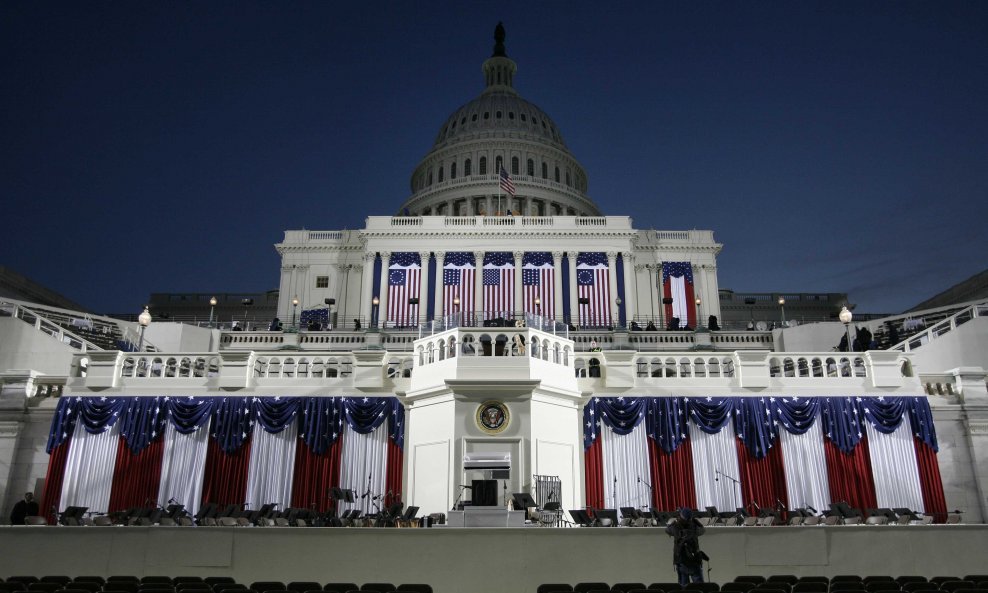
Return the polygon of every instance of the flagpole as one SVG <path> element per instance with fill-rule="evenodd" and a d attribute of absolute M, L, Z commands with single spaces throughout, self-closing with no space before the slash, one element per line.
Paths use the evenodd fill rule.
<path fill-rule="evenodd" d="M 496 216 L 502 216 L 501 205 L 501 169 L 497 173 L 497 182 L 498 192 L 497 207 Z"/>

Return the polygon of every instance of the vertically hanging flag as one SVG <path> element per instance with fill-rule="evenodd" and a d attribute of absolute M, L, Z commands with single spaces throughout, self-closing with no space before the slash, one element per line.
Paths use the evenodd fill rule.
<path fill-rule="evenodd" d="M 509 319 L 513 317 L 514 309 L 514 282 L 515 270 L 513 254 L 509 252 L 487 252 L 484 257 L 483 276 L 484 320 L 499 318 Z"/>
<path fill-rule="evenodd" d="M 662 294 L 666 297 L 672 298 L 672 303 L 665 305 L 666 318 L 670 320 L 674 317 L 678 318 L 680 328 L 688 325 L 693 328 L 697 328 L 693 274 L 691 262 L 664 262 L 662 268 Z"/>
<path fill-rule="evenodd" d="M 404 327 L 417 325 L 418 321 L 419 303 L 411 304 L 410 300 L 419 298 L 421 282 L 421 261 L 420 254 L 416 252 L 397 252 L 391 254 L 388 277 L 388 305 L 387 322 L 394 327 Z"/>
<path fill-rule="evenodd" d="M 458 311 L 464 314 L 463 318 L 466 323 L 472 323 L 472 314 L 474 310 L 475 262 L 474 254 L 470 252 L 446 252 L 443 268 L 443 311 L 448 315 L 452 315 Z M 459 299 L 459 306 L 454 305 L 454 299 Z"/>
<path fill-rule="evenodd" d="M 554 302 L 555 298 L 554 290 L 555 278 L 554 264 L 551 252 L 528 252 L 523 255 L 522 283 L 523 287 L 524 311 L 531 314 L 541 315 L 550 320 L 555 318 Z M 536 298 L 541 302 L 538 306 L 535 302 Z"/>
<path fill-rule="evenodd" d="M 502 166 L 499 173 L 499 177 L 500 189 L 513 197 L 515 196 L 516 190 L 514 183 L 510 176 Z"/>
<path fill-rule="evenodd" d="M 578 304 L 579 325 L 585 327 L 605 327 L 611 324 L 610 318 L 611 314 L 609 286 L 609 272 L 606 254 L 602 252 L 580 252 L 577 257 L 576 276 L 577 274 L 578 300 L 583 301 Z"/>

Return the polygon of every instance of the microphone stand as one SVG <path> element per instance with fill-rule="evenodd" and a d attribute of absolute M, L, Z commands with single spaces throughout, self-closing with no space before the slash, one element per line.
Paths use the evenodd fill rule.
<path fill-rule="evenodd" d="M 460 490 L 455 500 L 454 499 L 454 504 L 450 511 L 456 511 L 459 503 L 465 490 L 472 488 L 470 487 L 461 485 L 457 487 L 460 489 Z"/>
<path fill-rule="evenodd" d="M 737 492 L 741 485 L 739 480 L 722 472 L 718 469 L 715 469 L 715 481 L 719 481 L 718 480 L 717 476 L 725 477 L 724 478 L 733 482 L 734 487 L 732 488 L 733 494 L 732 498 L 733 498 L 736 508 L 739 508 L 738 493 Z"/>
<path fill-rule="evenodd" d="M 654 488 L 649 482 L 638 477 L 638 482 L 643 483 L 649 488 L 650 492 L 649 503 L 655 500 L 654 492 Z M 650 510 L 650 504 L 648 505 L 644 505 L 645 510 Z"/>

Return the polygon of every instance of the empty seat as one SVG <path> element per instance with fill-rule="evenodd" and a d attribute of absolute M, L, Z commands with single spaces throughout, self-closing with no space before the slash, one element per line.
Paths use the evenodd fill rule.
<path fill-rule="evenodd" d="M 64 585 L 72 582 L 71 577 L 60 575 L 51 575 L 47 576 L 43 576 L 40 578 L 40 582 L 49 582 L 58 583 Z"/>
<path fill-rule="evenodd" d="M 23 591 L 27 591 L 27 584 L 20 582 L 0 582 L 0 593 L 17 593 Z"/>
<path fill-rule="evenodd" d="M 733 582 L 738 583 L 751 583 L 757 585 L 764 583 L 767 579 L 765 577 L 756 575 L 743 575 L 735 577 Z"/>
<path fill-rule="evenodd" d="M 136 584 L 140 584 L 140 579 L 133 575 L 114 575 L 107 577 L 106 582 L 131 582 Z"/>
<path fill-rule="evenodd" d="M 324 591 L 335 593 L 347 593 L 353 590 L 359 590 L 358 586 L 353 583 L 327 583 L 323 588 Z"/>
<path fill-rule="evenodd" d="M 573 587 L 568 584 L 541 584 L 537 589 L 537 593 L 554 593 L 569 592 L 573 591 Z"/>
<path fill-rule="evenodd" d="M 245 585 L 237 583 L 227 583 L 219 583 L 212 586 L 214 592 L 219 593 L 223 591 L 249 591 L 250 589 Z"/>
<path fill-rule="evenodd" d="M 109 581 L 103 585 L 103 592 L 113 592 L 136 593 L 139 587 L 139 582 L 123 581 Z"/>
<path fill-rule="evenodd" d="M 88 575 L 81 575 L 83 576 L 78 576 L 73 579 L 73 583 L 87 582 L 92 583 L 96 583 L 100 585 L 104 584 L 106 582 L 104 577 L 100 576 Z"/>
<path fill-rule="evenodd" d="M 287 590 L 299 593 L 306 593 L 307 591 L 318 590 L 322 590 L 322 586 L 319 582 L 296 581 L 294 582 L 289 582 L 286 586 Z"/>
<path fill-rule="evenodd" d="M 895 581 L 873 581 L 871 582 L 866 582 L 865 585 L 866 589 L 869 593 L 873 593 L 889 591 L 900 591 L 900 584 Z"/>
<path fill-rule="evenodd" d="M 173 584 L 172 578 L 167 576 L 159 576 L 145 576 L 140 579 L 141 584 L 162 584 L 172 586 Z"/>
<path fill-rule="evenodd" d="M 929 582 L 934 583 L 942 587 L 943 583 L 950 581 L 962 580 L 958 577 L 954 576 L 936 576 L 929 579 Z"/>
<path fill-rule="evenodd" d="M 28 583 L 28 591 L 32 591 L 42 593 L 51 593 L 65 587 L 63 584 L 55 582 L 43 582 L 40 581 L 36 582 Z M 969 583 L 973 586 L 973 583 Z"/>
<path fill-rule="evenodd" d="M 988 582 L 988 575 L 966 575 L 962 580 L 970 581 L 977 584 L 977 583 Z"/>
<path fill-rule="evenodd" d="M 212 586 L 202 581 L 184 581 L 182 582 L 178 582 L 174 585 L 177 592 L 178 591 L 199 591 L 203 590 L 208 591 L 212 591 Z"/>
<path fill-rule="evenodd" d="M 612 591 L 621 591 L 622 593 L 626 593 L 636 589 L 646 589 L 645 584 L 641 583 L 618 583 L 612 586 Z"/>
<path fill-rule="evenodd" d="M 766 580 L 766 584 L 773 584 L 779 582 L 785 583 L 791 586 L 799 582 L 799 578 L 794 575 L 770 575 Z"/>
<path fill-rule="evenodd" d="M 975 583 L 967 580 L 953 580 L 949 581 L 942 582 L 940 589 L 949 593 L 959 590 L 964 590 L 977 588 Z M 32 584 L 29 589 L 33 586 Z"/>
<path fill-rule="evenodd" d="M 709 582 L 702 582 L 700 583 L 692 582 L 683 587 L 683 591 L 699 591 L 703 593 L 716 593 L 720 591 L 720 587 L 717 583 Z"/>
<path fill-rule="evenodd" d="M 22 583 L 26 585 L 34 582 L 38 582 L 41 580 L 37 577 L 32 575 L 25 576 L 15 576 L 7 577 L 6 582 L 9 583 Z"/>
<path fill-rule="evenodd" d="M 830 579 L 831 584 L 849 582 L 862 582 L 863 580 L 860 575 L 836 575 Z"/>
<path fill-rule="evenodd" d="M 788 593 L 787 589 L 776 588 L 768 587 L 767 585 L 763 585 L 763 586 L 752 589 L 750 593 Z"/>
<path fill-rule="evenodd" d="M 360 591 L 375 591 L 379 593 L 385 593 L 397 590 L 396 589 L 396 586 L 390 583 L 366 583 L 360 587 Z"/>
<path fill-rule="evenodd" d="M 575 585 L 573 589 L 574 593 L 588 593 L 591 591 L 602 591 L 600 590 L 610 591 L 610 587 L 607 583 L 599 582 L 582 582 Z"/>
<path fill-rule="evenodd" d="M 84 581 L 75 581 L 64 586 L 65 589 L 82 590 L 91 593 L 98 593 L 102 591 L 102 586 L 100 583 Z"/>
<path fill-rule="evenodd" d="M 401 592 L 418 593 L 433 593 L 433 590 L 431 586 L 427 584 L 413 583 L 407 584 L 401 584 L 397 587 L 397 591 Z"/>
<path fill-rule="evenodd" d="M 664 592 L 679 591 L 683 588 L 678 582 L 673 583 L 669 582 L 660 582 L 656 583 L 651 583 L 647 589 L 666 591 Z"/>
<path fill-rule="evenodd" d="M 731 582 L 721 585 L 721 592 L 734 593 L 746 593 L 756 587 L 756 583 L 746 582 Z"/>
<path fill-rule="evenodd" d="M 203 581 L 210 585 L 214 586 L 218 584 L 236 584 L 236 580 L 231 577 L 225 576 L 211 576 L 203 578 Z"/>
<path fill-rule="evenodd" d="M 811 582 L 801 582 L 794 585 L 792 589 L 792 593 L 828 593 L 829 587 L 829 583 Z"/>
<path fill-rule="evenodd" d="M 286 586 L 283 582 L 271 581 L 257 581 L 259 582 L 254 582 L 250 585 L 250 589 L 259 593 L 265 593 L 268 591 L 286 591 Z"/>

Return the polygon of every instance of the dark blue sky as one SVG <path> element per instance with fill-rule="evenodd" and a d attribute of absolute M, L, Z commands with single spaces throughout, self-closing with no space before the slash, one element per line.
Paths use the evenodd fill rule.
<path fill-rule="evenodd" d="M 555 119 L 570 149 L 588 171 L 591 196 L 606 214 L 632 216 L 638 229 L 710 228 L 725 247 L 719 259 L 720 287 L 744 291 L 848 291 L 861 312 L 898 312 L 988 266 L 988 2 L 647 2 L 359 3 L 307 2 L 22 2 L 0 2 L 0 215 L 4 221 L 0 262 L 100 312 L 137 312 L 151 292 L 260 291 L 278 287 L 278 259 L 273 247 L 287 229 L 358 229 L 367 215 L 392 215 L 409 193 L 409 177 L 450 112 L 482 91 L 481 63 L 491 53 L 493 26 L 504 20 L 508 55 L 518 63 L 516 88 Z"/>

